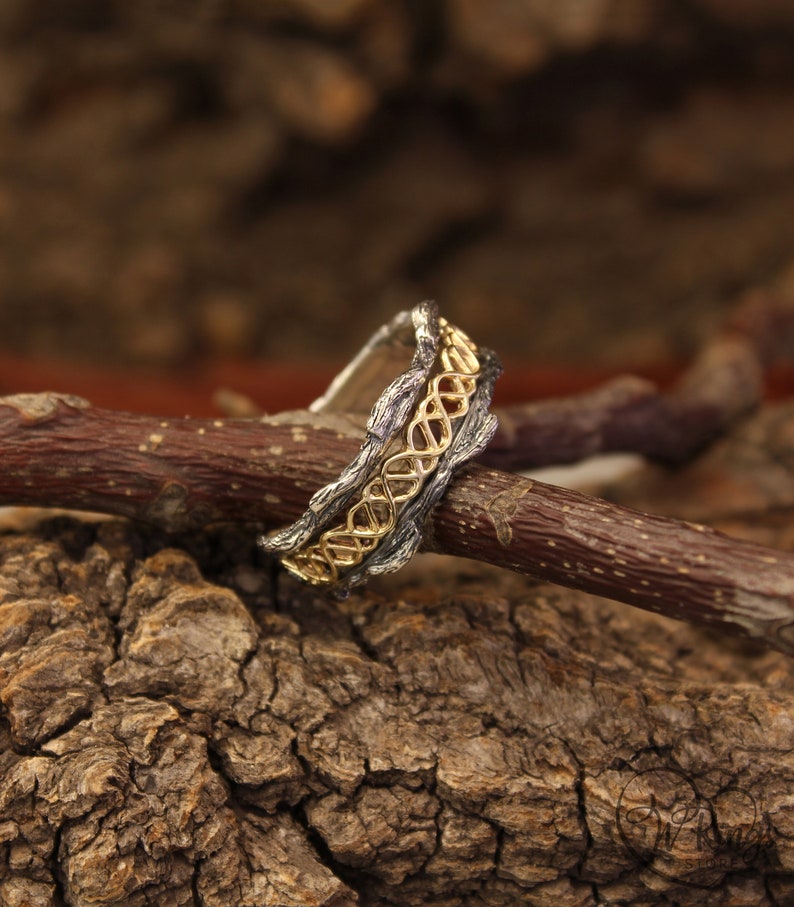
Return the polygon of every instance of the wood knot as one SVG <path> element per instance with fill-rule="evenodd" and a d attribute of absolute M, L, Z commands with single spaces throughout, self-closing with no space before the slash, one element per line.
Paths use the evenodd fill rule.
<path fill-rule="evenodd" d="M 518 481 L 512 486 L 496 495 L 485 505 L 485 509 L 494 527 L 500 545 L 507 547 L 511 544 L 513 536 L 511 521 L 522 498 L 532 490 L 534 483 L 526 478 Z"/>
<path fill-rule="evenodd" d="M 16 409 L 21 416 L 29 421 L 41 421 L 51 418 L 56 412 L 60 404 L 73 409 L 85 409 L 91 406 L 89 402 L 78 396 L 54 392 L 45 392 L 41 393 L 23 393 L 0 397 L 0 405 Z"/>

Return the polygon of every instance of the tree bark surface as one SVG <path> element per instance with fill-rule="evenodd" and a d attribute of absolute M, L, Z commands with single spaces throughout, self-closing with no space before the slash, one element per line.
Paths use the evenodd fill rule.
<path fill-rule="evenodd" d="M 176 536 L 113 521 L 84 524 L 62 519 L 0 539 L 0 903 L 11 905 L 203 905 L 412 905 L 785 904 L 794 899 L 794 764 L 791 661 L 785 656 L 589 595 L 469 562 L 426 560 L 339 603 L 274 573 L 242 528 L 221 527 Z M 755 439 L 775 437 L 778 464 L 785 433 L 757 430 Z M 759 485 L 769 461 L 758 455 L 757 462 Z"/>

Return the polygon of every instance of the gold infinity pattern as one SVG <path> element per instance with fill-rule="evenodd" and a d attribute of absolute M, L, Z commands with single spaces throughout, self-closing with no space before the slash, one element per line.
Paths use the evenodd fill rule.
<path fill-rule="evenodd" d="M 406 503 L 417 496 L 427 476 L 434 470 L 453 439 L 453 424 L 464 417 L 476 388 L 480 368 L 475 345 L 463 332 L 439 316 L 439 348 L 435 376 L 429 381 L 426 393 L 403 431 L 399 449 L 382 461 L 379 471 L 365 483 L 356 501 L 347 512 L 343 522 L 323 532 L 317 539 L 292 554 L 282 557 L 282 563 L 292 573 L 315 586 L 336 583 L 345 572 L 358 565 L 396 525 L 400 511 Z"/>

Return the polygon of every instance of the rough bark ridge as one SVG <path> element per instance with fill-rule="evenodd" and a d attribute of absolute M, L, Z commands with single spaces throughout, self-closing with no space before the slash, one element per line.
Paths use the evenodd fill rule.
<path fill-rule="evenodd" d="M 426 565 L 334 604 L 272 572 L 240 530 L 223 529 L 177 538 L 136 531 L 128 524 L 54 521 L 29 534 L 8 534 L 0 540 L 0 903 L 46 905 L 408 905 L 783 904 L 794 898 L 793 753 L 791 743 L 792 663 L 779 653 L 750 649 L 621 605 L 473 565 Z M 785 423 L 779 412 L 722 444 L 699 463 L 742 462 L 747 502 L 753 486 L 764 512 L 791 513 L 789 491 L 771 503 L 766 475 L 770 459 L 786 469 Z M 748 437 L 776 441 L 767 456 L 747 456 Z"/>

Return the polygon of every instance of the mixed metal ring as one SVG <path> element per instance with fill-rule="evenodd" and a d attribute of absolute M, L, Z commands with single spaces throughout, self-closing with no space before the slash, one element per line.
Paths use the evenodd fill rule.
<path fill-rule="evenodd" d="M 374 381 L 413 345 L 414 351 L 409 367 L 388 385 L 372 407 L 360 453 L 334 482 L 317 491 L 304 514 L 289 527 L 258 541 L 265 550 L 278 555 L 286 570 L 313 585 L 330 586 L 342 594 L 371 575 L 395 571 L 406 563 L 421 545 L 424 520 L 445 489 L 454 471 L 484 449 L 496 429 L 496 418 L 488 412 L 494 383 L 502 369 L 495 354 L 474 344 L 465 333 L 438 315 L 435 304 L 427 302 L 401 313 L 375 334 L 310 409 L 314 412 L 359 412 Z"/>

